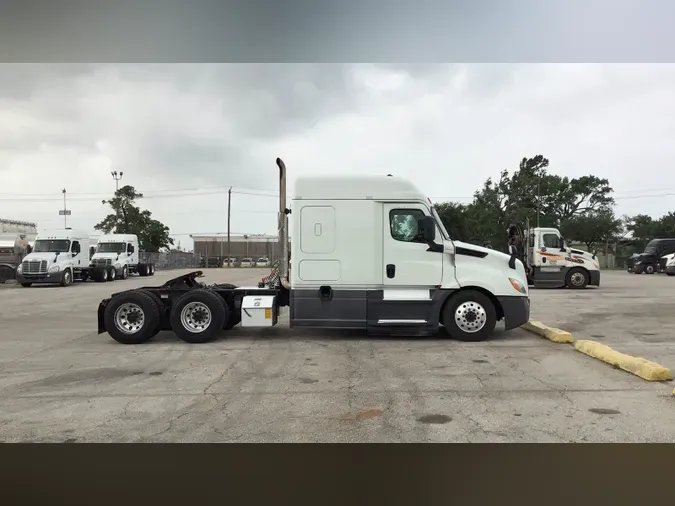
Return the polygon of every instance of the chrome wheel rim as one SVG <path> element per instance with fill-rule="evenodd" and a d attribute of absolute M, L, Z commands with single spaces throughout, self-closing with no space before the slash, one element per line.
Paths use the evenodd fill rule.
<path fill-rule="evenodd" d="M 570 282 L 575 286 L 580 286 L 584 284 L 585 278 L 584 274 L 580 272 L 577 272 L 573 273 L 570 279 Z"/>
<path fill-rule="evenodd" d="M 654 267 L 650 265 L 649 265 L 645 267 L 645 272 L 649 274 L 653 273 L 654 271 Z"/>
<path fill-rule="evenodd" d="M 110 272 L 110 279 L 113 280 L 114 280 L 116 276 L 116 272 L 113 268 Z"/>
<path fill-rule="evenodd" d="M 145 316 L 143 310 L 137 304 L 131 303 L 124 303 L 115 311 L 114 318 L 114 322 L 117 329 L 124 334 L 130 335 L 139 332 L 145 323 Z"/>
<path fill-rule="evenodd" d="M 207 305 L 201 302 L 190 302 L 182 309 L 180 317 L 182 326 L 191 333 L 200 333 L 206 330 L 210 326 L 212 319 L 212 315 L 211 311 Z"/>
<path fill-rule="evenodd" d="M 70 271 L 66 270 L 64 274 L 64 282 L 65 284 L 69 284 L 70 282 Z"/>
<path fill-rule="evenodd" d="M 458 306 L 455 312 L 455 321 L 457 325 L 463 332 L 470 333 L 475 333 L 484 328 L 487 322 L 487 314 L 484 307 L 479 303 L 472 301 L 467 301 Z"/>

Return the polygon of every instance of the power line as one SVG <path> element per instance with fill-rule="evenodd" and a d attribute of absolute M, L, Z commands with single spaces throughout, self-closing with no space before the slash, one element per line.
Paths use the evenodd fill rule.
<path fill-rule="evenodd" d="M 209 195 L 223 195 L 225 192 L 217 191 L 203 191 L 205 192 L 185 193 L 181 194 L 145 195 L 138 200 L 140 201 L 150 199 L 182 198 Z M 10 198 L 0 197 L 0 201 L 5 202 L 25 202 L 38 203 L 45 202 L 60 201 L 60 197 L 44 198 L 46 197 L 34 198 Z M 232 190 L 232 193 L 237 194 L 253 196 L 278 198 L 278 196 L 274 195 L 252 192 L 245 192 Z M 103 199 L 100 197 L 79 197 L 69 198 L 69 201 L 100 201 Z"/>

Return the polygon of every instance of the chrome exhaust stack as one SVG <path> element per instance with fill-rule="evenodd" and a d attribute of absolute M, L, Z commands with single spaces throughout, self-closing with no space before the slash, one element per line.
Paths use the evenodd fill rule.
<path fill-rule="evenodd" d="M 289 273 L 288 229 L 288 217 L 289 211 L 286 204 L 286 167 L 282 159 L 277 158 L 276 163 L 279 168 L 279 211 L 278 234 L 282 247 L 282 258 L 279 272 L 281 285 L 287 289 L 292 288 L 288 279 Z"/>

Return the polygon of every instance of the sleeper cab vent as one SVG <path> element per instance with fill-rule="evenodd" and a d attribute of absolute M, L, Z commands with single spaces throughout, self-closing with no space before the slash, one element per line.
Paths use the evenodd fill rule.
<path fill-rule="evenodd" d="M 474 257 L 479 258 L 484 258 L 489 254 L 486 252 L 480 251 L 468 248 L 462 247 L 457 247 L 455 251 L 457 255 L 461 255 Z"/>

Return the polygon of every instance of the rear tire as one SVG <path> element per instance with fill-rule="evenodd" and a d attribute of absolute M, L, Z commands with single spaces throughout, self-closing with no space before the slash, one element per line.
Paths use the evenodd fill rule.
<path fill-rule="evenodd" d="M 148 276 L 154 276 L 155 272 L 155 268 L 154 264 L 149 264 L 148 267 Z"/>
<path fill-rule="evenodd" d="M 566 277 L 565 284 L 568 288 L 575 289 L 585 289 L 590 281 L 590 277 L 589 273 L 585 270 L 580 268 L 573 268 L 567 273 Z"/>
<path fill-rule="evenodd" d="M 138 290 L 139 292 L 147 294 L 151 298 L 155 304 L 157 308 L 159 316 L 158 324 L 156 328 L 152 333 L 151 337 L 153 337 L 159 333 L 161 329 L 162 319 L 163 321 L 165 311 L 165 307 L 159 296 L 149 291 L 145 290 Z"/>
<path fill-rule="evenodd" d="M 492 300 L 486 295 L 478 291 L 470 290 L 463 290 L 451 297 L 447 302 L 443 310 L 443 322 L 445 330 L 452 338 L 467 342 L 476 342 L 483 341 L 490 337 L 496 325 L 497 313 Z"/>
<path fill-rule="evenodd" d="M 144 277 L 148 275 L 148 265 L 146 264 L 139 264 L 138 267 L 138 272 L 140 276 Z"/>
<path fill-rule="evenodd" d="M 229 310 L 223 299 L 211 290 L 205 289 L 195 289 L 184 294 L 171 308 L 170 317 L 171 327 L 178 337 L 184 341 L 191 343 L 204 343 L 212 340 L 217 337 L 224 328 L 226 323 L 229 319 Z"/>
<path fill-rule="evenodd" d="M 667 275 L 673 277 L 671 276 L 675 276 L 675 273 L 666 273 Z"/>
<path fill-rule="evenodd" d="M 118 295 L 111 300 L 104 312 L 104 321 L 106 330 L 113 339 L 122 344 L 140 344 L 147 341 L 155 335 L 160 321 L 160 316 L 156 303 L 148 293 L 134 290 Z"/>

